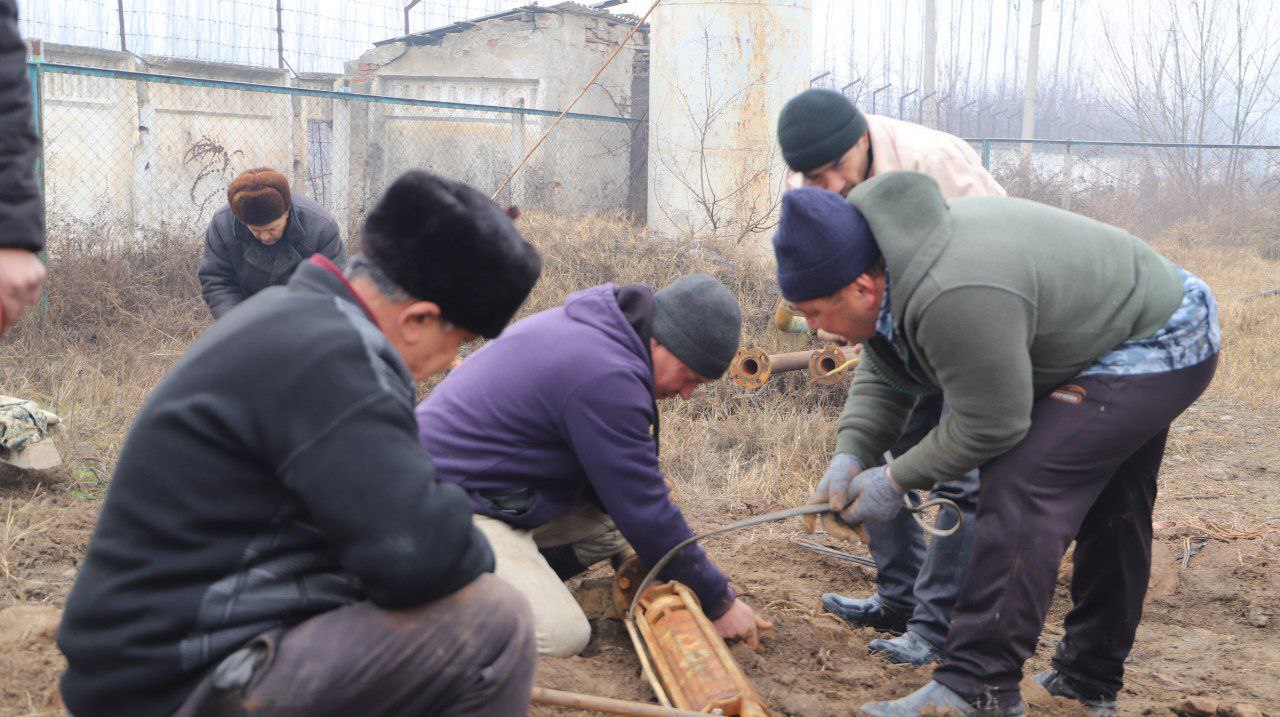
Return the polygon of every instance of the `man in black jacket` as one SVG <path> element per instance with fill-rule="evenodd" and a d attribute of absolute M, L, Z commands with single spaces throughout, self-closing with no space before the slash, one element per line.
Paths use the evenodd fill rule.
<path fill-rule="evenodd" d="M 36 179 L 35 170 L 38 141 L 34 128 L 31 92 L 26 75 L 26 49 L 17 27 L 17 10 L 13 0 L 0 0 L 0 336 L 17 323 L 26 307 L 38 300 L 46 271 L 38 256 L 44 245 L 44 206 Z"/>
<path fill-rule="evenodd" d="M 502 212 L 475 189 L 421 172 L 409 172 L 392 184 L 365 222 L 361 250 L 345 276 L 320 255 L 303 263 L 286 286 L 267 289 L 212 326 L 175 365 L 138 413 L 122 451 L 83 565 L 67 603 L 57 640 L 69 663 L 61 683 L 64 702 L 75 715 L 239 714 L 249 705 L 255 714 L 522 714 L 527 707 L 536 656 L 529 607 L 520 593 L 492 575 L 494 555 L 474 527 L 465 491 L 436 480 L 433 462 L 418 441 L 412 382 L 448 367 L 463 341 L 498 335 L 539 277 L 540 259 Z"/>
<path fill-rule="evenodd" d="M 202 295 L 215 320 L 246 299 L 267 287 L 286 283 L 302 261 L 317 253 L 324 255 L 340 268 L 345 267 L 346 257 L 337 223 L 321 205 L 307 197 L 292 195 L 286 176 L 270 168 L 255 168 L 242 173 L 227 187 L 228 204 L 215 213 L 206 232 L 204 256 L 198 271 Z"/>

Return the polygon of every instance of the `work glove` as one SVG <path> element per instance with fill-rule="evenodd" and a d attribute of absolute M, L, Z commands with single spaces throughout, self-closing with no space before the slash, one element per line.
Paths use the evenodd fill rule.
<path fill-rule="evenodd" d="M 896 485 L 891 479 L 887 464 L 862 471 L 850 481 L 841 485 L 839 494 L 834 488 L 831 492 L 832 507 L 839 511 L 840 520 L 850 526 L 858 526 L 887 522 L 896 516 L 903 507 L 905 490 Z"/>
<path fill-rule="evenodd" d="M 820 481 L 808 500 L 807 504 L 833 503 L 833 508 L 844 508 L 843 496 L 848 494 L 848 484 L 858 475 L 864 471 L 865 466 L 854 455 L 841 453 L 834 456 Z M 830 534 L 850 540 L 861 538 L 859 534 L 837 520 L 834 513 L 826 513 L 822 515 L 822 527 Z M 805 531 L 811 532 L 815 531 L 818 515 L 809 515 L 804 517 Z M 841 503 L 836 506 L 832 496 L 841 496 Z"/>

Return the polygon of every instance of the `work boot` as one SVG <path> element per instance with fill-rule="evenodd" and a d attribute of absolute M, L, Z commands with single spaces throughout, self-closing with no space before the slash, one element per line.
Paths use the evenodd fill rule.
<path fill-rule="evenodd" d="M 917 632 L 908 631 L 900 636 L 891 638 L 881 638 L 871 641 L 868 646 L 870 653 L 879 655 L 888 661 L 895 664 L 925 665 L 939 661 L 941 657 L 941 651 Z"/>
<path fill-rule="evenodd" d="M 1096 717 L 1115 717 L 1117 713 L 1117 697 L 1115 693 L 1106 693 L 1090 688 L 1054 669 L 1051 668 L 1034 676 L 1034 680 L 1042 685 L 1050 695 L 1069 699 L 1080 702 Z"/>
<path fill-rule="evenodd" d="M 826 593 L 822 597 L 823 608 L 855 626 L 867 626 L 883 632 L 901 634 L 905 632 L 910 615 L 898 611 L 884 604 L 878 593 L 866 599 L 852 599 L 832 593 Z"/>
<path fill-rule="evenodd" d="M 896 700 L 862 705 L 862 713 L 868 717 L 916 717 L 922 714 L 949 714 L 953 711 L 962 717 L 1015 717 L 1025 714 L 1020 697 L 1015 705 L 1001 707 L 993 703 L 975 706 L 947 687 L 932 680 L 924 686 L 911 694 Z"/>

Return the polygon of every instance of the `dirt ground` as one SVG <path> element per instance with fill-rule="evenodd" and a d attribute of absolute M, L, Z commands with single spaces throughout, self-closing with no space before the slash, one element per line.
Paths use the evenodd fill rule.
<path fill-rule="evenodd" d="M 1277 445 L 1266 417 L 1203 402 L 1176 425 L 1158 511 L 1156 597 L 1149 603 L 1130 662 L 1121 704 L 1123 714 L 1170 714 L 1170 707 L 1185 697 L 1199 695 L 1228 703 L 1245 702 L 1280 716 L 1280 533 L 1235 539 L 1233 534 L 1274 521 Z M 758 653 L 738 644 L 732 651 L 771 709 L 793 715 L 849 715 L 863 702 L 906 694 L 928 679 L 929 669 L 889 665 L 867 654 L 866 644 L 877 636 L 871 629 L 852 629 L 821 611 L 817 598 L 826 590 L 861 596 L 874 589 L 871 570 L 804 551 L 792 542 L 799 520 L 750 529 L 708 541 L 708 550 L 731 577 L 737 590 L 776 625 L 775 635 Z M 4 536 L 0 556 L 4 609 L 0 611 L 0 715 L 56 714 L 60 707 L 55 683 L 63 662 L 52 641 L 58 609 L 70 586 L 96 517 L 98 501 L 80 496 L 57 472 L 35 477 L 10 471 L 0 475 L 0 518 Z M 599 619 L 589 650 L 579 657 L 543 660 L 538 681 L 543 686 L 636 700 L 652 700 L 624 630 L 616 620 Z M 1039 650 L 1028 666 L 1028 675 L 1047 666 L 1067 605 L 1068 560 Z M 695 526 L 704 529 L 782 506 L 726 503 L 714 508 L 686 507 Z M 1074 705 L 1027 690 L 1032 714 L 1085 714 Z M 607 572 L 599 569 L 583 578 L 588 585 L 606 580 Z M 534 709 L 540 715 L 571 713 L 546 707 Z M 1203 544 L 1196 536 L 1219 535 Z M 1195 552 L 1182 567 L 1189 545 Z"/>
<path fill-rule="evenodd" d="M 1280 717 L 1280 532 L 1280 508 L 1279 373 L 1280 299 L 1248 300 L 1248 296 L 1280 285 L 1280 263 L 1246 248 L 1206 244 L 1200 238 L 1224 233 L 1198 224 L 1166 240 L 1166 255 L 1208 278 L 1223 303 L 1224 357 L 1210 393 L 1177 422 L 1170 437 L 1157 505 L 1156 588 L 1141 625 L 1120 704 L 1122 714 L 1170 715 L 1172 706 L 1193 695 L 1224 704 L 1247 703 L 1274 717 Z M 67 466 L 37 475 L 0 469 L 0 716 L 62 714 L 56 684 L 64 663 L 52 641 L 60 610 L 82 559 L 126 429 L 148 392 L 208 321 L 194 282 L 195 248 L 177 241 L 167 253 L 147 249 L 106 263 L 96 253 L 64 251 L 52 266 L 49 311 L 45 330 L 29 325 L 0 344 L 0 382 L 10 394 L 32 397 L 63 415 L 66 431 L 59 440 Z M 928 680 L 929 669 L 891 666 L 866 654 L 872 631 L 850 629 L 819 609 L 822 592 L 867 595 L 874 576 L 862 568 L 807 552 L 790 542 L 799 520 L 712 539 L 706 547 L 745 599 L 776 624 L 776 634 L 759 653 L 737 645 L 732 650 L 769 707 L 780 715 L 850 715 L 864 702 L 904 695 Z M 722 381 L 663 409 L 662 464 L 679 485 L 678 499 L 697 530 L 800 503 L 828 460 L 843 387 L 820 388 L 786 376 L 753 394 Z M 655 259 L 651 244 L 627 225 L 530 217 L 524 228 L 545 249 L 544 276 L 526 312 L 557 306 L 568 292 L 607 281 L 664 283 L 686 271 L 708 271 L 732 286 L 748 309 L 743 343 L 777 351 L 802 349 L 804 340 L 772 331 L 773 272 L 745 253 L 730 261 L 711 251 Z M 584 656 L 542 661 L 538 682 L 543 686 L 637 700 L 653 700 L 620 622 L 602 620 Z M 1027 664 L 1028 675 L 1046 667 L 1066 612 L 1068 562 L 1037 654 Z M 1081 714 L 1080 708 L 1025 691 L 1032 714 Z M 536 715 L 570 714 L 550 708 L 535 708 Z M 607 578 L 607 571 L 588 574 L 586 583 Z"/>

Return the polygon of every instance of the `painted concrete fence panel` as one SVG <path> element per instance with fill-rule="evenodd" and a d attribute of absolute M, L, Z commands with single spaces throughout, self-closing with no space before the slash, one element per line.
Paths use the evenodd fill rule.
<path fill-rule="evenodd" d="M 40 89 L 39 115 L 44 137 L 43 173 L 50 217 L 50 231 L 86 236 L 102 248 L 162 236 L 201 237 L 211 215 L 225 203 L 225 186 L 241 171 L 262 165 L 284 171 L 296 193 L 311 196 L 329 208 L 349 235 L 385 187 L 405 170 L 422 169 L 460 180 L 492 195 L 557 115 L 551 111 L 425 99 L 432 78 L 402 78 L 400 97 L 333 91 L 331 78 L 296 78 L 294 87 L 230 79 L 231 71 L 216 79 L 50 63 L 30 64 Z M 529 210 L 623 214 L 644 206 L 644 154 L 634 147 L 646 141 L 643 120 L 576 114 L 568 116 L 496 200 Z M 523 102 L 534 97 L 533 87 L 517 82 L 508 87 L 508 100 Z M 502 99 L 495 91 L 483 99 Z"/>

